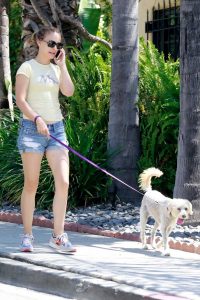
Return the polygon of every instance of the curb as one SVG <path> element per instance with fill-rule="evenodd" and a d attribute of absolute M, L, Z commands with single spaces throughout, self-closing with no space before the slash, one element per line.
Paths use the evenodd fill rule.
<path fill-rule="evenodd" d="M 139 233 L 129 233 L 115 232 L 108 230 L 103 230 L 93 227 L 76 223 L 71 223 L 65 222 L 65 226 L 64 227 L 66 231 L 69 231 L 83 233 L 98 235 L 110 237 L 127 240 L 131 241 L 140 242 L 140 238 Z M 199 254 L 200 254 L 200 243 L 195 241 L 190 243 L 186 242 L 178 241 L 171 239 L 169 242 L 170 248 L 175 250 L 179 250 L 192 253 Z M 4 212 L 0 212 L 0 221 L 14 223 L 18 224 L 22 224 L 22 219 L 21 214 L 17 213 Z M 34 216 L 33 221 L 33 225 L 36 226 L 42 227 L 53 228 L 53 221 L 44 217 L 45 216 Z M 150 243 L 150 238 L 148 238 L 147 242 Z M 159 236 L 156 240 L 157 243 L 159 240 Z"/>
<path fill-rule="evenodd" d="M 15 281 L 15 285 L 28 288 L 45 293 L 52 294 L 63 297 L 72 297 L 78 300 L 100 300 L 104 299 L 115 300 L 119 299 L 134 300 L 151 300 L 155 299 L 160 300 L 164 300 L 168 299 L 175 300 L 188 300 L 188 298 L 181 297 L 158 292 L 146 290 L 138 287 L 129 286 L 126 284 L 120 284 L 116 282 L 79 274 L 71 272 L 64 272 L 61 270 L 51 269 L 47 267 L 36 265 L 21 261 L 14 260 L 11 258 L 1 257 L 0 266 L 0 281 L 9 284 L 13 284 Z"/>

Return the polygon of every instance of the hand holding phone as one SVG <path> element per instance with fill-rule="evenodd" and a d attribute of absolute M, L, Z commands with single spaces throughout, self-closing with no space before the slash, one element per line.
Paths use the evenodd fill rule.
<path fill-rule="evenodd" d="M 57 60 L 61 51 L 59 50 L 58 50 L 55 56 L 55 57 Z"/>
<path fill-rule="evenodd" d="M 54 60 L 55 64 L 56 64 L 60 67 L 64 65 L 65 63 L 65 53 L 64 49 L 58 49 L 55 55 Z"/>

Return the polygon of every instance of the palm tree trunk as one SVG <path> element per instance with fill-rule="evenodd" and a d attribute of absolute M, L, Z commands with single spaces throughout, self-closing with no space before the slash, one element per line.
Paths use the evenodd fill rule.
<path fill-rule="evenodd" d="M 137 188 L 137 163 L 139 155 L 139 123 L 138 110 L 136 105 L 138 94 L 138 0 L 113 0 L 113 22 L 112 26 L 113 30 L 112 70 L 111 87 L 111 93 L 108 130 L 108 153 L 118 152 L 114 156 L 110 165 L 113 174 L 133 187 Z M 116 181 L 113 184 L 111 190 L 111 196 L 116 192 L 117 196 L 123 201 L 138 202 L 139 194 L 126 187 Z"/>
<path fill-rule="evenodd" d="M 8 103 L 7 98 L 5 84 L 4 77 L 4 73 L 1 71 L 0 74 L 0 109 L 9 107 L 8 106 Z M 2 40 L 2 29 L 3 31 L 2 24 L 2 17 L 3 9 L 5 5 L 8 5 L 8 1 L 2 1 L 0 4 L 0 70 L 2 70 L 3 70 L 3 64 L 2 51 L 3 47 Z"/>
<path fill-rule="evenodd" d="M 14 118 L 14 113 L 12 97 L 12 87 L 11 74 L 10 65 L 9 44 L 9 21 L 7 13 L 8 13 L 10 6 L 10 5 L 9 1 L 2 0 L 0 4 L 0 69 L 2 70 L 0 73 L 0 109 L 9 107 L 11 115 L 12 121 Z"/>
<path fill-rule="evenodd" d="M 180 60 L 181 64 L 180 67 L 181 79 L 180 102 L 180 120 L 178 146 L 177 171 L 174 192 L 174 197 L 185 198 L 191 200 L 195 213 L 193 219 L 199 220 L 200 214 L 200 54 L 199 50 L 200 22 L 200 6 L 198 0 L 182 0 L 181 5 L 180 17 L 181 23 Z"/>
<path fill-rule="evenodd" d="M 7 100 L 8 102 L 11 115 L 11 119 L 14 120 L 14 111 L 12 97 L 12 83 L 11 76 L 10 63 L 9 44 L 9 21 L 8 16 L 6 11 L 6 7 L 5 6 L 2 10 L 1 15 L 1 25 L 2 51 L 2 58 L 3 72 L 4 82 L 7 93 Z"/>
<path fill-rule="evenodd" d="M 8 106 L 8 104 L 6 92 L 4 81 L 4 76 L 3 72 L 0 72 L 0 109 L 5 108 L 9 107 Z M 3 70 L 2 51 L 1 52 L 2 47 L 1 42 L 0 43 L 0 70 Z"/>

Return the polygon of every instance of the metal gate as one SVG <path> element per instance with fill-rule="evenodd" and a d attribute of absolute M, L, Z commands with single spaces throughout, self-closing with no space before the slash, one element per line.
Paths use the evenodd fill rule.
<path fill-rule="evenodd" d="M 145 31 L 147 35 L 147 40 L 149 40 L 151 35 L 151 39 L 159 51 L 164 53 L 165 58 L 168 58 L 169 54 L 175 59 L 179 58 L 180 34 L 180 6 L 178 5 L 176 0 L 163 0 L 162 9 L 160 3 L 157 7 L 152 7 L 151 20 L 150 19 L 150 13 L 151 12 L 147 11 L 147 21 L 145 24 Z"/>

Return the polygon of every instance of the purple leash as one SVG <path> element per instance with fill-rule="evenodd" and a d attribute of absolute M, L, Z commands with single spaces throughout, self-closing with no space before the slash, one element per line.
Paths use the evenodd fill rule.
<path fill-rule="evenodd" d="M 126 186 L 131 189 L 142 195 L 144 195 L 144 194 L 140 192 L 131 186 L 121 180 L 110 173 L 106 170 L 100 167 L 96 164 L 87 158 L 85 157 L 75 150 L 58 139 L 50 134 L 50 137 L 59 143 L 77 156 L 91 165 L 97 169 L 103 172 L 107 175 L 118 181 Z"/>

